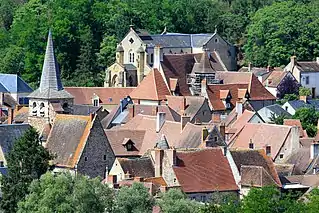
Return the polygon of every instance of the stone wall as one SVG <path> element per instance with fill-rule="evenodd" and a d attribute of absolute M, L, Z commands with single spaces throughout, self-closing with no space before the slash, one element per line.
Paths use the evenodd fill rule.
<path fill-rule="evenodd" d="M 115 156 L 105 134 L 99 119 L 96 116 L 91 129 L 91 130 L 77 166 L 77 171 L 81 174 L 86 175 L 92 178 L 99 176 L 105 178 L 106 173 L 107 173 L 106 169 L 110 170 L 115 160 Z"/>

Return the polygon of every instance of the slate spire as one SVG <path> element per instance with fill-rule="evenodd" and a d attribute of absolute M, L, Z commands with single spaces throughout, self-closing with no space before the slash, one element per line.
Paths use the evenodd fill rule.
<path fill-rule="evenodd" d="M 41 78 L 40 87 L 40 92 L 42 92 L 48 89 L 52 89 L 58 91 L 63 90 L 62 81 L 61 83 L 60 73 L 57 61 L 54 54 L 54 49 L 51 30 L 49 30 L 49 34 L 48 35 L 46 51 L 44 61 Z"/>

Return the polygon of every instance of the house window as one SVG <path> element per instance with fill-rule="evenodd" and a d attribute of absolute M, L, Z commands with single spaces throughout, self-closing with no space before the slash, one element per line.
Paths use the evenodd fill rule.
<path fill-rule="evenodd" d="M 309 83 L 309 76 L 306 76 L 305 79 L 305 84 L 308 85 Z"/>
<path fill-rule="evenodd" d="M 3 168 L 4 166 L 4 161 L 0 161 L 0 167 Z"/>
<path fill-rule="evenodd" d="M 232 108 L 231 107 L 230 103 L 226 103 L 226 108 L 228 109 Z"/>
<path fill-rule="evenodd" d="M 206 196 L 204 195 L 201 196 L 201 201 L 204 202 L 206 201 Z"/>
<path fill-rule="evenodd" d="M 130 38 L 129 41 L 131 44 L 134 43 L 134 39 L 132 38 Z"/>
<path fill-rule="evenodd" d="M 279 157 L 281 159 L 283 159 L 284 155 L 285 154 L 280 154 Z"/>
<path fill-rule="evenodd" d="M 32 107 L 32 116 L 36 116 L 37 115 L 37 111 L 36 106 L 37 106 L 36 102 L 33 102 Z"/>
<path fill-rule="evenodd" d="M 174 183 L 176 183 L 176 178 L 173 179 Z"/>
<path fill-rule="evenodd" d="M 219 41 L 217 37 L 215 40 L 215 43 L 218 43 Z"/>
<path fill-rule="evenodd" d="M 155 54 L 151 53 L 150 58 L 150 63 L 153 64 L 154 60 L 154 55 Z"/>
<path fill-rule="evenodd" d="M 288 106 L 285 106 L 285 110 L 288 111 Z"/>
<path fill-rule="evenodd" d="M 253 140 L 250 140 L 249 147 L 249 149 L 254 149 L 254 145 L 252 141 Z"/>
<path fill-rule="evenodd" d="M 215 143 L 216 141 L 217 143 L 218 138 L 216 135 L 214 138 Z"/>
<path fill-rule="evenodd" d="M 266 146 L 266 154 L 268 157 L 271 153 L 271 146 L 267 145 L 269 146 Z"/>
<path fill-rule="evenodd" d="M 84 157 L 84 161 L 87 161 L 89 159 L 86 157 Z"/>
<path fill-rule="evenodd" d="M 94 99 L 93 102 L 93 106 L 97 107 L 98 105 L 99 107 L 99 100 L 98 99 Z"/>
<path fill-rule="evenodd" d="M 132 150 L 132 143 L 127 143 L 126 146 L 127 150 L 130 151 Z"/>
<path fill-rule="evenodd" d="M 134 63 L 134 52 L 133 54 L 132 50 L 130 50 L 129 55 L 129 62 Z"/>
<path fill-rule="evenodd" d="M 104 162 L 107 158 L 107 156 L 105 154 L 103 157 Z"/>
<path fill-rule="evenodd" d="M 41 103 L 40 106 L 40 116 L 43 117 L 44 117 L 44 103 Z"/>

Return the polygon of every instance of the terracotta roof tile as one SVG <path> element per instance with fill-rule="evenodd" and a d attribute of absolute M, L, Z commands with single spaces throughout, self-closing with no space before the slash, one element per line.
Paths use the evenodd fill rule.
<path fill-rule="evenodd" d="M 267 156 L 264 150 L 260 150 L 238 149 L 231 149 L 230 151 L 237 167 L 240 173 L 245 175 L 241 179 L 242 184 L 246 185 L 250 185 L 252 182 L 256 186 L 274 185 L 281 186 L 281 183 L 273 162 L 271 158 Z M 264 175 L 268 179 L 263 178 Z M 267 176 L 270 175 L 270 178 Z"/>
<path fill-rule="evenodd" d="M 151 177 L 149 178 L 145 178 L 144 181 L 147 182 L 153 182 L 151 183 L 156 184 L 162 186 L 167 186 L 167 184 L 163 177 Z"/>
<path fill-rule="evenodd" d="M 186 193 L 204 192 L 223 191 L 235 191 L 239 190 L 234 179 L 232 171 L 226 157 L 223 154 L 221 148 L 211 148 L 198 151 L 188 152 L 176 152 L 177 160 L 177 166 L 173 167 L 177 179 L 181 186 L 182 190 Z"/>
<path fill-rule="evenodd" d="M 292 127 L 279 125 L 266 124 L 262 123 L 262 124 L 247 123 L 243 128 L 238 130 L 235 134 L 230 140 L 229 143 L 232 148 L 249 148 L 250 141 L 252 141 L 254 145 L 255 149 L 265 149 L 267 145 L 271 145 L 271 156 L 274 160 L 279 152 L 282 145 L 286 142 L 287 138 L 290 133 Z"/>
<path fill-rule="evenodd" d="M 255 114 L 256 113 L 248 110 L 245 110 L 242 115 L 239 116 L 235 122 L 228 127 L 228 129 L 231 129 L 232 131 L 242 129 L 248 122 L 249 124 L 249 122 Z"/>
<path fill-rule="evenodd" d="M 174 78 L 169 78 L 169 86 L 171 91 L 175 91 L 178 83 L 178 79 Z"/>
<path fill-rule="evenodd" d="M 74 96 L 74 104 L 91 105 L 93 104 L 92 99 L 95 95 L 99 97 L 100 103 L 101 104 L 107 104 L 116 105 L 120 103 L 120 100 L 128 96 L 135 88 L 131 87 L 122 88 L 108 87 L 110 88 L 104 87 L 65 87 L 64 89 L 68 92 L 73 96 Z"/>
<path fill-rule="evenodd" d="M 227 98 L 229 94 L 229 90 L 222 90 L 218 91 L 220 92 L 219 98 L 222 99 L 226 99 Z"/>
<path fill-rule="evenodd" d="M 166 95 L 171 95 L 171 94 L 163 78 L 161 73 L 156 69 L 154 69 L 148 74 L 138 86 L 137 88 L 133 90 L 130 94 L 131 99 L 148 100 L 155 100 L 157 101 L 166 100 Z"/>

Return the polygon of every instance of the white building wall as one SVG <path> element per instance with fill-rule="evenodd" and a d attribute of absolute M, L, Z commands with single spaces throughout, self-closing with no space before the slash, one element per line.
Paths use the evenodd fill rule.
<path fill-rule="evenodd" d="M 277 91 L 278 91 L 276 87 L 269 87 L 267 86 L 265 87 L 273 96 L 277 97 Z"/>
<path fill-rule="evenodd" d="M 117 181 L 120 181 L 124 180 L 124 172 L 117 158 L 114 162 L 112 167 L 109 173 L 109 175 L 116 175 L 117 177 Z"/>
<path fill-rule="evenodd" d="M 282 107 L 282 108 L 292 115 L 294 115 L 296 111 L 287 101 Z"/>
<path fill-rule="evenodd" d="M 159 101 L 147 100 L 140 100 L 140 104 L 143 105 L 159 105 L 160 104 Z"/>
<path fill-rule="evenodd" d="M 319 72 L 301 72 L 301 77 L 300 82 L 302 86 L 308 88 L 312 91 L 312 88 L 315 88 L 315 96 L 318 97 L 319 97 Z M 306 80 L 308 76 L 309 80 L 308 84 L 307 84 Z"/>

